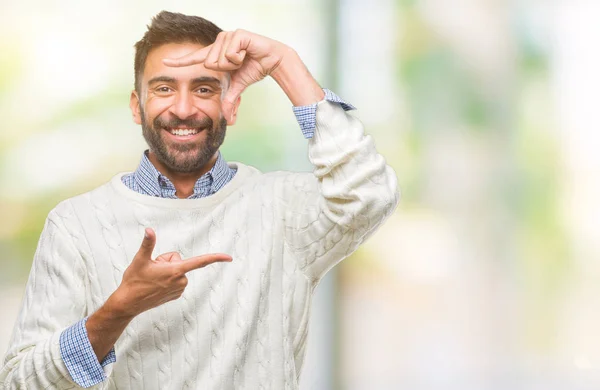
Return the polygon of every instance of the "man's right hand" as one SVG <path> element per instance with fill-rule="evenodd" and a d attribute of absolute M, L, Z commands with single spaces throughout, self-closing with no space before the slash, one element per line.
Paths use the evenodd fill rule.
<path fill-rule="evenodd" d="M 140 248 L 129 266 L 124 273 L 121 284 L 113 295 L 117 306 L 120 310 L 122 315 L 133 317 L 145 311 L 180 297 L 188 283 L 186 273 L 193 270 L 204 267 L 215 262 L 229 262 L 233 260 L 229 255 L 220 253 L 197 256 L 182 260 L 179 252 L 170 252 L 162 254 L 153 260 L 152 254 L 156 241 L 155 232 L 150 228 L 146 228 L 145 235 Z"/>
<path fill-rule="evenodd" d="M 101 361 L 108 353 L 131 320 L 140 313 L 180 297 L 188 282 L 186 273 L 216 262 L 228 262 L 233 259 L 227 254 L 209 254 L 182 260 L 178 252 L 171 252 L 163 254 L 152 260 L 152 253 L 156 240 L 155 232 L 147 227 L 141 247 L 124 273 L 121 284 L 117 289 L 108 299 L 103 306 L 90 316 L 85 324 L 89 340 L 98 360 Z"/>

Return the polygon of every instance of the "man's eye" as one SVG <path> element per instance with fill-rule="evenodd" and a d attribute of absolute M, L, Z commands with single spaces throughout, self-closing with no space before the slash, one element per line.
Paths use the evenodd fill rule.
<path fill-rule="evenodd" d="M 167 87 L 160 87 L 155 90 L 158 92 L 163 93 L 167 93 L 171 91 L 171 88 Z"/>
<path fill-rule="evenodd" d="M 210 89 L 202 87 L 197 90 L 199 93 L 204 94 L 211 93 L 212 91 Z"/>

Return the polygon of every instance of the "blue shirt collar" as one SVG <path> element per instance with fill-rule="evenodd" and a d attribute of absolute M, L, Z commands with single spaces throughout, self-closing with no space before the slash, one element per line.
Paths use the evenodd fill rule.
<path fill-rule="evenodd" d="M 168 178 L 160 173 L 148 158 L 148 149 L 143 154 L 140 164 L 133 174 L 133 179 L 142 192 L 151 196 L 167 198 L 176 198 L 176 191 L 174 186 Z M 234 177 L 235 172 L 226 162 L 223 158 L 220 152 L 218 152 L 217 160 L 213 167 L 198 179 L 194 186 L 194 193 L 189 197 L 190 199 L 208 196 L 215 193 Z"/>

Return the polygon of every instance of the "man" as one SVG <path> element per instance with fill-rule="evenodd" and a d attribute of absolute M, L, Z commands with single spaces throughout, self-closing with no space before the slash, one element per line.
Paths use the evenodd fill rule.
<path fill-rule="evenodd" d="M 361 123 L 345 111 L 353 108 L 317 84 L 295 52 L 280 42 L 245 31 L 225 32 L 202 18 L 162 12 L 155 17 L 144 36 L 135 46 L 135 86 L 130 103 L 134 121 L 140 124 L 149 147 L 135 173 L 117 175 L 110 182 L 90 192 L 62 202 L 50 212 L 37 248 L 22 307 L 0 375 L 0 382 L 7 388 L 60 388 L 86 387 L 130 389 L 296 389 L 303 361 L 312 293 L 326 271 L 353 252 L 396 207 L 398 196 L 395 174 L 375 149 L 371 138 L 364 135 Z M 263 173 L 241 163 L 225 163 L 219 152 L 227 125 L 234 125 L 242 91 L 250 85 L 270 75 L 290 98 L 309 146 L 309 158 L 315 166 L 314 173 Z"/>

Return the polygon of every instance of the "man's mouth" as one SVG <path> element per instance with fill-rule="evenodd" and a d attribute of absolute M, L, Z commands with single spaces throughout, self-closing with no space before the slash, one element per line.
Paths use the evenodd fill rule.
<path fill-rule="evenodd" d="M 176 136 L 191 136 L 199 133 L 202 129 L 200 128 L 165 128 L 165 130 Z"/>

